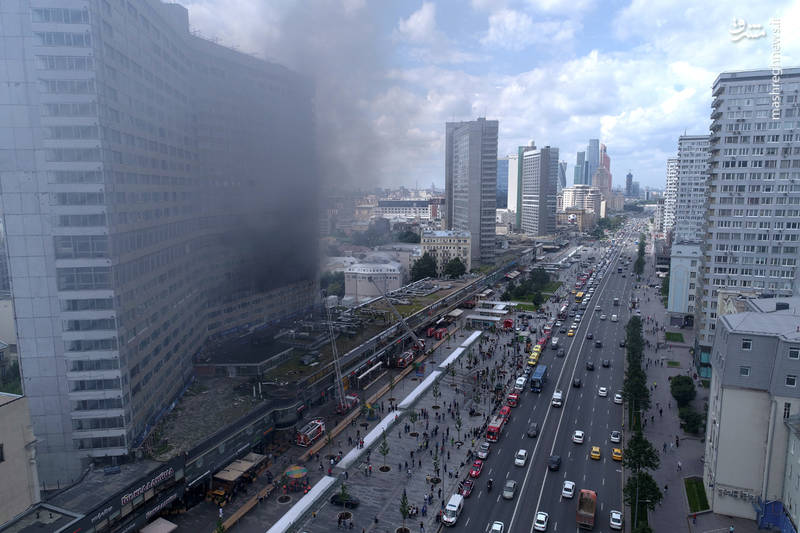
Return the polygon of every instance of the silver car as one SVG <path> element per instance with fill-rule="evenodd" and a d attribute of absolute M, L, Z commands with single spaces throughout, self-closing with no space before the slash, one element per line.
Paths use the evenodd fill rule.
<path fill-rule="evenodd" d="M 503 492 L 502 494 L 504 499 L 510 500 L 514 498 L 517 486 L 517 482 L 514 480 L 507 480 L 504 486 Z"/>
<path fill-rule="evenodd" d="M 477 453 L 478 458 L 482 459 L 486 459 L 488 457 L 490 449 L 490 445 L 489 442 L 483 442 L 479 447 Z"/>

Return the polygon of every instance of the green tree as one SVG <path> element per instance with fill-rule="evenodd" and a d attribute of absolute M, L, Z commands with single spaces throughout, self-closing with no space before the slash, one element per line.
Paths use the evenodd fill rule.
<path fill-rule="evenodd" d="M 638 487 L 638 502 L 645 502 L 648 509 L 652 511 L 662 499 L 663 495 L 655 481 L 649 473 L 645 471 L 640 471 L 636 474 L 631 476 L 628 480 L 623 489 L 624 501 L 628 506 L 634 507 L 637 502 L 637 485 Z"/>
<path fill-rule="evenodd" d="M 320 289 L 325 290 L 327 295 L 335 295 L 339 297 L 343 297 L 345 292 L 345 287 L 344 272 L 324 272 L 320 279 Z"/>
<path fill-rule="evenodd" d="M 705 422 L 705 417 L 690 406 L 687 406 L 679 408 L 679 418 L 681 419 L 683 428 L 687 433 L 698 434 L 704 426 Z"/>
<path fill-rule="evenodd" d="M 644 270 L 645 262 L 644 258 L 640 256 L 641 257 L 637 257 L 636 261 L 634 263 L 634 271 L 637 275 L 641 275 L 642 274 Z"/>
<path fill-rule="evenodd" d="M 452 278 L 458 278 L 466 273 L 466 265 L 457 257 L 452 259 L 446 263 L 444 269 L 444 273 L 447 277 Z"/>
<path fill-rule="evenodd" d="M 676 401 L 679 407 L 685 407 L 696 397 L 696 391 L 692 377 L 681 375 L 673 377 L 670 383 L 670 390 L 673 397 Z"/>
<path fill-rule="evenodd" d="M 666 298 L 669 294 L 670 275 L 668 272 L 667 274 L 662 280 L 662 282 L 660 292 L 661 296 Z"/>
<path fill-rule="evenodd" d="M 437 276 L 436 269 L 436 261 L 427 251 L 422 257 L 414 262 L 411 269 L 411 277 L 412 281 L 417 281 L 429 277 L 435 278 Z"/>
<path fill-rule="evenodd" d="M 636 526 L 632 531 L 632 533 L 653 533 L 653 529 L 648 525 L 640 522 L 640 525 Z"/>
<path fill-rule="evenodd" d="M 222 518 L 218 518 L 215 529 L 215 533 L 225 533 L 226 530 L 222 520 Z"/>
<path fill-rule="evenodd" d="M 624 399 L 629 402 L 631 409 L 635 412 L 648 410 L 650 406 L 650 392 L 646 382 L 646 376 L 641 367 L 634 365 L 629 365 L 625 373 L 623 384 L 622 394 Z"/>
<path fill-rule="evenodd" d="M 457 415 L 455 422 L 455 427 L 457 431 L 458 439 L 460 442 L 460 432 L 462 428 L 462 420 L 460 416 L 461 415 Z"/>
<path fill-rule="evenodd" d="M 416 425 L 415 424 L 418 419 L 418 416 L 416 410 L 411 409 L 409 416 L 410 422 L 411 420 L 412 425 Z"/>
<path fill-rule="evenodd" d="M 22 395 L 21 375 L 18 361 L 15 360 L 10 363 L 3 376 L 0 376 L 0 392 L 5 392 L 11 394 Z"/>
<path fill-rule="evenodd" d="M 623 457 L 623 464 L 635 473 L 641 470 L 655 470 L 659 467 L 660 459 L 656 450 L 643 434 L 640 430 L 636 430 L 626 446 Z"/>
<path fill-rule="evenodd" d="M 541 305 L 544 300 L 544 298 L 542 292 L 537 290 L 534 294 L 532 298 L 532 303 L 537 307 Z"/>
<path fill-rule="evenodd" d="M 339 494 L 342 502 L 346 502 L 351 499 L 351 497 L 345 483 L 341 483 Z"/>
<path fill-rule="evenodd" d="M 421 242 L 420 235 L 416 232 L 409 230 L 401 232 L 396 237 L 399 242 L 410 243 L 416 244 Z"/>
<path fill-rule="evenodd" d="M 534 290 L 538 289 L 540 290 L 544 288 L 550 281 L 550 277 L 548 273 L 542 268 L 536 268 L 531 272 L 530 279 L 532 286 Z"/>
<path fill-rule="evenodd" d="M 386 466 L 386 458 L 390 451 L 390 449 L 387 441 L 385 429 L 382 433 L 382 440 L 378 450 L 383 457 L 383 465 Z"/>
<path fill-rule="evenodd" d="M 404 488 L 401 498 L 399 508 L 401 514 L 403 519 L 403 527 L 405 527 L 405 522 L 409 515 L 410 510 L 406 492 Z"/>

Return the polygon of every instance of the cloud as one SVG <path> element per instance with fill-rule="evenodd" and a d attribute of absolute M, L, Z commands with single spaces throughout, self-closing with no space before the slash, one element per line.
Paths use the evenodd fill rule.
<path fill-rule="evenodd" d="M 414 43 L 422 43 L 429 44 L 442 38 L 436 28 L 436 9 L 434 4 L 426 1 L 419 9 L 413 13 L 406 19 L 401 19 L 398 23 L 396 30 L 398 37 L 404 40 Z"/>
<path fill-rule="evenodd" d="M 559 44 L 573 39 L 576 33 L 580 28 L 580 24 L 571 20 L 551 20 L 536 22 L 526 13 L 509 9 L 502 9 L 492 13 L 489 17 L 489 28 L 487 33 L 480 41 L 485 46 L 493 46 L 515 51 L 520 51 L 533 44 Z"/>
<path fill-rule="evenodd" d="M 543 12 L 569 14 L 572 16 L 579 16 L 590 9 L 594 7 L 594 0 L 528 0 L 528 4 L 534 9 Z"/>
<path fill-rule="evenodd" d="M 406 18 L 401 18 L 393 32 L 394 41 L 407 48 L 407 55 L 416 62 L 431 64 L 458 64 L 486 60 L 485 56 L 465 51 L 456 46 L 454 42 L 438 29 L 436 19 L 436 6 L 430 2 L 424 2 L 421 7 Z"/>

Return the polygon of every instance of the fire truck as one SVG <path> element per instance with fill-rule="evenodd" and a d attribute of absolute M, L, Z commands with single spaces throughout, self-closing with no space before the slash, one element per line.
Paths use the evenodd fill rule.
<path fill-rule="evenodd" d="M 345 396 L 344 402 L 337 407 L 336 412 L 339 414 L 344 414 L 360 404 L 360 398 L 356 395 L 350 394 Z"/>
<path fill-rule="evenodd" d="M 435 334 L 436 340 L 440 340 L 444 338 L 447 334 L 448 330 L 447 328 L 440 328 L 435 331 Z"/>
<path fill-rule="evenodd" d="M 319 418 L 311 421 L 298 431 L 296 438 L 296 444 L 303 447 L 307 447 L 311 445 L 325 433 L 325 424 L 323 419 Z"/>
<path fill-rule="evenodd" d="M 404 368 L 413 362 L 414 357 L 414 353 L 411 351 L 407 351 L 398 357 L 396 364 L 396 368 Z"/>
<path fill-rule="evenodd" d="M 434 327 L 428 327 L 427 330 L 427 337 L 429 338 L 433 337 L 436 331 L 436 328 Z"/>

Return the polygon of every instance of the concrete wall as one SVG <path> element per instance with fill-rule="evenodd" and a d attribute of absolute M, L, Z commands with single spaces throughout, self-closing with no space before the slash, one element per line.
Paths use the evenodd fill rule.
<path fill-rule="evenodd" d="M 32 505 L 39 501 L 39 486 L 34 457 L 34 447 L 30 445 L 34 440 L 27 397 L 0 393 L 0 444 L 2 448 L 3 459 L 0 463 L 0 519 L 0 526 Z"/>

